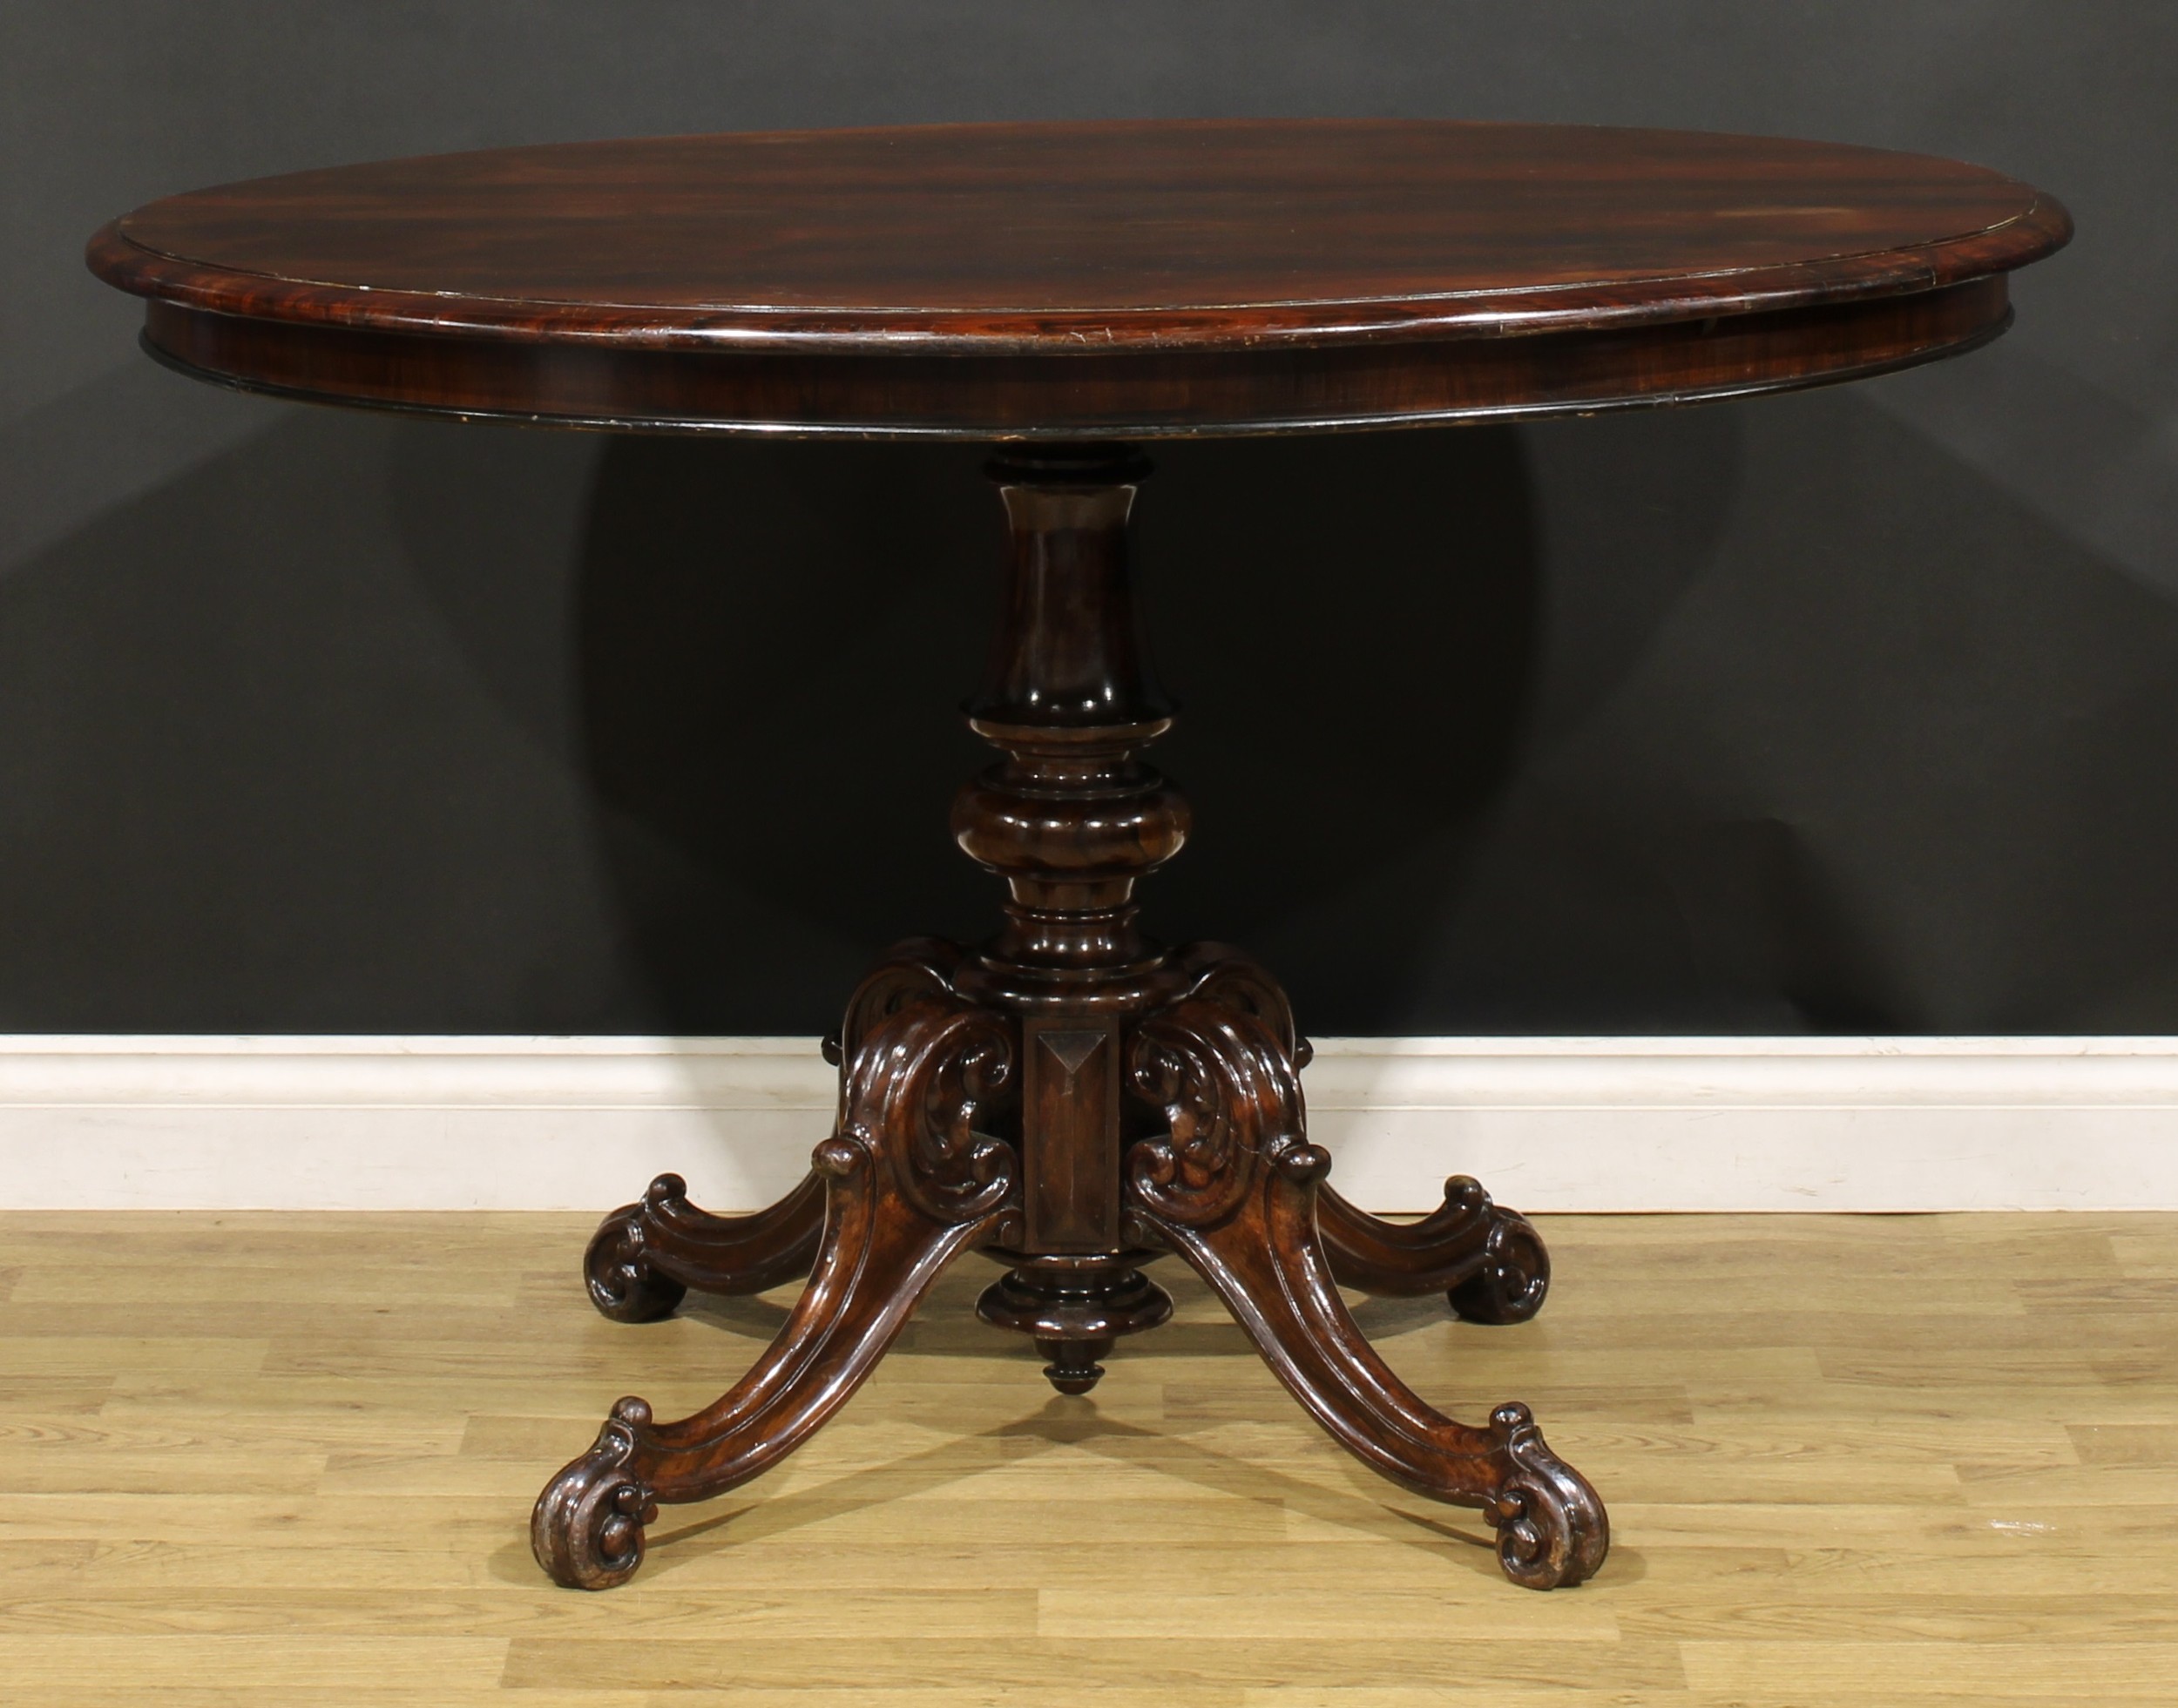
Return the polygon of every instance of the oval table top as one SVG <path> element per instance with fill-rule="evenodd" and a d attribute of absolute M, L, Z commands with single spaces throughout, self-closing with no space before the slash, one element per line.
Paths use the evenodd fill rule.
<path fill-rule="evenodd" d="M 168 198 L 112 222 L 91 240 L 89 263 L 107 281 L 148 298 L 145 343 L 166 361 L 221 382 L 333 402 L 624 428 L 1018 438 L 1309 430 L 1676 402 L 1843 380 L 1972 348 L 2009 323 L 2005 273 L 2061 246 L 2071 222 L 2053 199 L 1987 169 L 1891 151 L 1701 132 L 1395 120 L 1216 121 L 971 125 L 701 136 L 507 149 L 295 173 Z"/>

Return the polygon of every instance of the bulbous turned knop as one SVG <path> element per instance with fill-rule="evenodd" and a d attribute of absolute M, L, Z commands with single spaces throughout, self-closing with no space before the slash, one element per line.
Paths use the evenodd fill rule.
<path fill-rule="evenodd" d="M 952 817 L 953 835 L 963 851 L 986 868 L 1009 876 L 1076 877 L 1091 874 L 1141 874 L 1155 869 L 1180 851 L 1189 827 L 1189 813 L 1183 797 L 1153 772 L 1129 786 L 1059 795 L 1016 786 L 1001 768 L 964 786 L 956 797 Z"/>

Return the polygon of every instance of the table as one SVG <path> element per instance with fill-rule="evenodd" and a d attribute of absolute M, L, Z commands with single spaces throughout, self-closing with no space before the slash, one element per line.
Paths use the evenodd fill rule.
<path fill-rule="evenodd" d="M 1126 537 L 1151 440 L 1178 435 L 1316 432 L 1681 403 L 1843 381 L 1972 350 L 2009 325 L 2007 273 L 2062 246 L 2071 224 L 2054 199 L 1986 169 L 1885 151 L 1690 132 L 1427 122 L 1318 120 L 971 125 L 699 137 L 510 149 L 299 173 L 155 201 L 95 235 L 89 264 L 146 301 L 144 346 L 163 362 L 222 385 L 320 402 L 611 430 L 984 440 L 1011 532 L 987 674 L 966 715 L 1001 758 L 956 796 L 951 823 L 964 852 L 1007 885 L 997 933 L 981 947 L 908 940 L 862 981 L 824 1050 L 842 1071 L 838 1117 L 801 1187 L 754 1215 L 707 1213 L 671 1174 L 604 1221 L 584 1260 L 597 1308 L 626 1322 L 669 1314 L 689 1290 L 744 1293 L 809 1277 L 787 1324 L 752 1371 L 708 1408 L 669 1422 L 629 1397 L 535 1504 L 533 1551 L 558 1583 L 601 1590 L 635 1573 L 659 1502 L 703 1500 L 761 1473 L 811 1436 L 866 1378 L 943 1268 L 973 1249 L 1004 1264 L 978 1314 L 1032 1337 L 1061 1393 L 1087 1393 L 1118 1338 L 1154 1328 L 1172 1306 L 1144 1266 L 1176 1254 L 1216 1292 L 1295 1399 L 1363 1463 L 1425 1495 L 1484 1512 L 1508 1577 L 1536 1589 L 1579 1583 L 1606 1558 L 1606 1510 L 1517 1402 L 1471 1426 L 1442 1415 L 1400 1381 L 1356 1329 L 1337 1289 L 1438 1293 L 1466 1320 L 1517 1324 L 1542 1306 L 1551 1268 L 1532 1225 L 1463 1176 L 1419 1222 L 1365 1214 L 1324 1184 L 1331 1158 L 1308 1139 L 1300 1076 L 1310 1052 L 1273 976 L 1228 945 L 1161 946 L 1139 925 L 1135 885 L 1181 849 L 1188 808 L 1142 753 L 1172 723 L 1134 606 Z"/>

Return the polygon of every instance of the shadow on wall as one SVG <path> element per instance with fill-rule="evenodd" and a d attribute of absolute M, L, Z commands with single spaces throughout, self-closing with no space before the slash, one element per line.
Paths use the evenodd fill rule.
<path fill-rule="evenodd" d="M 1417 1030 L 1984 1033 L 2164 1032 L 2178 1023 L 2178 895 L 2162 877 L 2178 850 L 2178 795 L 2167 784 L 2178 749 L 2178 608 L 1858 395 L 1818 392 L 1673 419 L 1728 424 L 1736 472 L 1700 565 L 1610 692 L 1570 705 L 1565 689 L 1598 680 L 1587 665 L 1550 675 L 1539 730 L 1464 888 L 1442 896 L 1431 929 L 1430 981 L 1407 998 Z M 1631 418 L 1538 427 L 1530 439 L 1546 517 L 1552 611 L 1609 598 L 1613 527 L 1639 516 L 1642 494 L 1590 483 L 1649 430 Z"/>
<path fill-rule="evenodd" d="M 2177 1030 L 2178 611 L 1869 401 L 1834 393 L 1730 408 L 1527 427 L 1161 448 L 1140 508 L 1145 591 L 1182 726 L 1158 753 L 1197 805 L 1197 840 L 1145 895 L 1154 930 L 1241 939 L 1282 973 L 1315 1031 Z M 976 682 L 990 618 L 999 514 L 972 449 L 619 441 L 265 407 L 263 431 L 93 516 L 0 578 L 0 1028 L 133 1031 L 819 1032 L 869 958 L 897 935 L 986 930 L 996 888 L 947 839 L 950 793 L 985 758 L 952 709 Z"/>
<path fill-rule="evenodd" d="M 735 898 L 746 895 L 877 949 L 917 930 L 978 939 L 994 927 L 999 887 L 953 848 L 945 826 L 953 790 L 993 756 L 965 733 L 955 707 L 976 685 L 995 609 L 1002 513 L 972 449 L 630 439 L 613 442 L 600 462 L 581 564 L 582 699 L 590 764 L 600 796 L 616 809 L 602 845 L 633 946 L 680 1031 L 715 1030 L 746 1007 Z M 1145 890 L 1153 932 L 1248 939 L 1302 897 L 1335 891 L 1423 839 L 1458 834 L 1504 782 L 1529 696 L 1538 590 L 1532 509 L 1519 438 L 1505 428 L 1376 437 L 1160 447 L 1138 508 L 1143 593 L 1163 674 L 1183 705 L 1180 730 L 1154 756 L 1194 798 L 1197 840 Z M 1360 949 L 1348 979 L 1370 990 L 1405 988 L 1418 944 L 1394 928 Z M 660 847 L 724 879 L 712 890 L 659 882 Z"/>

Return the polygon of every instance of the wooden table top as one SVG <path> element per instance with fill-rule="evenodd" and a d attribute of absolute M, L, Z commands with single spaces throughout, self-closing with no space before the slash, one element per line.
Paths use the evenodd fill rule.
<path fill-rule="evenodd" d="M 91 240 L 90 262 L 103 279 L 151 299 L 146 336 L 155 353 L 215 380 L 335 401 L 617 426 L 1018 436 L 1284 430 L 1661 402 L 1817 382 L 1945 354 L 1995 334 L 2008 319 L 2002 275 L 2063 244 L 2070 221 L 2052 198 L 1986 169 L 1888 151 L 1694 132 L 1433 122 L 1319 120 L 970 125 L 659 138 L 491 151 L 298 173 L 172 197 L 118 219 Z"/>

